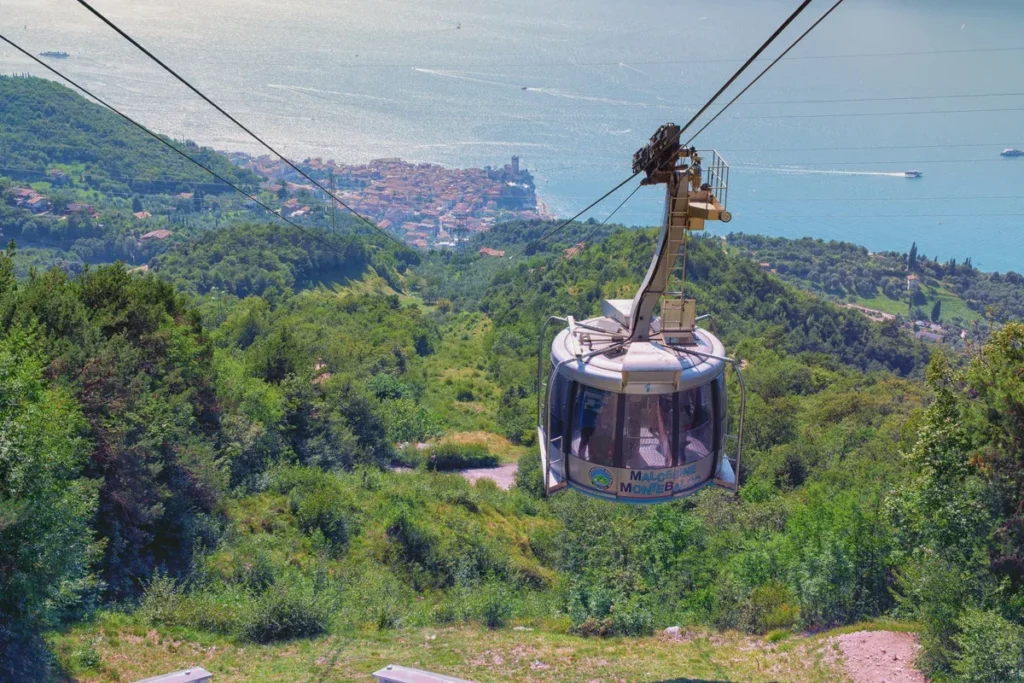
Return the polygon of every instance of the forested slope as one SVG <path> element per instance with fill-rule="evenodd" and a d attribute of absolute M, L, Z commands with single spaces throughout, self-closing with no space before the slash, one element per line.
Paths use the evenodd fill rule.
<path fill-rule="evenodd" d="M 61 84 L 32 77 L 0 76 L 0 175 L 30 181 L 47 179 L 46 171 L 61 167 L 89 187 L 107 192 L 155 193 L 160 192 L 191 192 L 198 188 L 210 194 L 234 191 L 110 111 L 88 100 Z M 223 156 L 213 150 L 187 142 L 175 144 L 231 182 L 253 188 L 259 179 L 249 171 L 238 169 Z"/>
<path fill-rule="evenodd" d="M 564 263 L 561 243 L 501 264 L 482 256 L 427 254 L 417 259 L 356 237 L 324 252 L 284 228 L 244 224 L 200 237 L 158 259 L 149 275 L 130 274 L 120 265 L 91 269 L 72 280 L 58 270 L 17 281 L 9 255 L 0 259 L 0 630 L 5 674 L 39 677 L 121 675 L 99 639 L 157 631 L 183 643 L 214 637 L 244 645 L 333 634 L 349 642 L 403 639 L 416 627 L 524 625 L 542 639 L 557 634 L 636 637 L 674 624 L 766 634 L 830 628 L 887 615 L 921 624 L 928 668 L 935 676 L 966 681 L 986 670 L 1009 679 L 1020 657 L 1024 416 L 1024 328 L 1011 325 L 966 357 L 928 362 L 927 351 L 904 334 L 796 290 L 709 238 L 694 243 L 689 264 L 692 291 L 733 353 L 747 361 L 748 405 L 743 489 L 738 497 L 710 489 L 686 501 L 651 507 L 614 506 L 570 492 L 543 499 L 536 450 L 524 456 L 512 491 L 427 470 L 430 452 L 413 458 L 397 444 L 468 428 L 531 443 L 538 325 L 549 313 L 593 314 L 601 297 L 632 295 L 652 252 L 654 232 L 617 230 Z M 412 294 L 445 281 L 447 300 L 429 306 Z M 454 440 L 442 451 L 453 460 L 477 456 Z M 474 679 L 499 680 L 483 663 L 469 667 Z M 363 285 L 387 277 L 389 292 Z M 389 472 L 396 460 L 418 468 Z"/>
<path fill-rule="evenodd" d="M 371 270 L 397 289 L 402 289 L 401 274 L 419 261 L 419 254 L 410 248 L 403 248 L 379 235 L 367 235 L 365 230 L 340 234 L 321 229 L 301 231 L 292 226 L 257 223 L 239 223 L 224 229 L 202 235 L 196 240 L 175 246 L 153 261 L 153 271 L 182 290 L 204 294 L 216 289 L 240 297 L 265 295 L 271 297 L 321 284 L 340 283 L 361 278 Z"/>
<path fill-rule="evenodd" d="M 920 253 L 915 242 L 907 253 L 886 252 L 872 253 L 861 246 L 844 242 L 826 242 L 820 239 L 806 238 L 795 240 L 757 235 L 729 234 L 727 240 L 731 248 L 755 261 L 766 263 L 784 280 L 836 300 L 854 302 L 910 318 L 929 319 L 938 301 L 936 322 L 954 323 L 963 327 L 976 324 L 983 319 L 999 322 L 1024 321 L 1024 276 L 1012 271 L 1003 274 L 983 272 L 973 266 L 969 255 L 942 262 Z M 920 278 L 913 291 L 909 291 L 907 278 L 912 275 Z"/>

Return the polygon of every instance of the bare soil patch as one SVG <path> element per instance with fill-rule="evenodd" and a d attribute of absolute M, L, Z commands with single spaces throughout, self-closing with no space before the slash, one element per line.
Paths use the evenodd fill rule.
<path fill-rule="evenodd" d="M 471 483 L 475 483 L 481 479 L 490 479 L 500 488 L 506 490 L 510 489 L 514 483 L 517 470 L 517 464 L 509 464 L 494 468 L 469 469 L 460 471 L 461 476 Z"/>
<path fill-rule="evenodd" d="M 840 645 L 847 674 L 854 683 L 926 683 L 926 679 L 922 673 L 916 669 L 914 664 L 920 648 L 916 634 L 888 631 L 860 631 L 839 636 L 835 639 Z"/>

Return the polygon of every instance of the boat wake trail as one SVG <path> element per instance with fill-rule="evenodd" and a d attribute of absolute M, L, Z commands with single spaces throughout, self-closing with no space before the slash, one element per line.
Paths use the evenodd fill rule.
<path fill-rule="evenodd" d="M 469 74 L 473 72 L 464 72 L 440 70 L 421 68 L 414 68 L 413 71 L 420 73 L 439 77 L 455 79 L 507 87 L 515 84 L 507 82 L 498 81 L 477 77 Z"/>
<path fill-rule="evenodd" d="M 273 89 L 282 90 L 314 96 L 334 96 L 383 101 L 393 101 L 386 98 L 376 96 L 357 93 L 342 92 L 326 90 L 321 90 L 313 88 L 279 84 L 268 84 L 267 87 Z"/>
<path fill-rule="evenodd" d="M 628 64 L 621 62 L 617 65 L 621 68 L 627 69 L 645 76 L 649 74 Z"/>
<path fill-rule="evenodd" d="M 646 103 L 623 100 L 605 98 L 582 95 L 552 88 L 542 88 L 528 87 L 526 90 L 540 93 L 555 97 L 605 104 L 616 106 L 625 106 L 648 107 Z"/>
<path fill-rule="evenodd" d="M 749 164 L 734 164 L 731 168 L 742 170 L 748 170 L 760 172 L 791 174 L 828 175 L 856 176 L 893 177 L 903 178 L 907 175 L 903 172 L 889 172 L 857 171 L 814 169 L 780 166 L 782 167 L 774 167 Z"/>

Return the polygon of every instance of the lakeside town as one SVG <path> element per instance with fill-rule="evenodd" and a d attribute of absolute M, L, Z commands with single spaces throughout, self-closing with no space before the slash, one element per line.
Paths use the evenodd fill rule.
<path fill-rule="evenodd" d="M 453 248 L 473 234 L 486 231 L 498 221 L 518 219 L 539 219 L 551 217 L 543 203 L 537 199 L 533 176 L 520 163 L 519 157 L 515 156 L 503 167 L 451 168 L 429 163 L 413 163 L 394 158 L 374 160 L 366 164 L 350 165 L 310 157 L 297 165 L 325 187 L 333 187 L 335 195 L 353 209 L 412 246 L 419 248 Z M 313 210 L 304 200 L 330 202 L 329 197 L 281 160 L 266 155 L 255 157 L 242 153 L 228 153 L 229 158 L 237 165 L 266 178 L 261 188 L 284 199 L 282 207 L 285 216 L 299 218 Z"/>

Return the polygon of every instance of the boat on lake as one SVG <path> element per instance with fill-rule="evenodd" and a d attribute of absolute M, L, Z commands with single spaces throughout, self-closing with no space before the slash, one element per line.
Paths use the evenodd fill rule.
<path fill-rule="evenodd" d="M 908 178 L 918 178 L 922 177 L 922 172 L 918 170 L 908 170 L 904 172 L 904 176 Z"/>
<path fill-rule="evenodd" d="M 1024 156 L 1024 150 L 1013 148 L 1005 148 L 1000 154 L 1004 157 L 1015 157 Z"/>
<path fill-rule="evenodd" d="M 45 51 L 40 53 L 40 56 L 55 59 L 66 59 L 70 57 L 70 53 L 59 51 Z"/>

